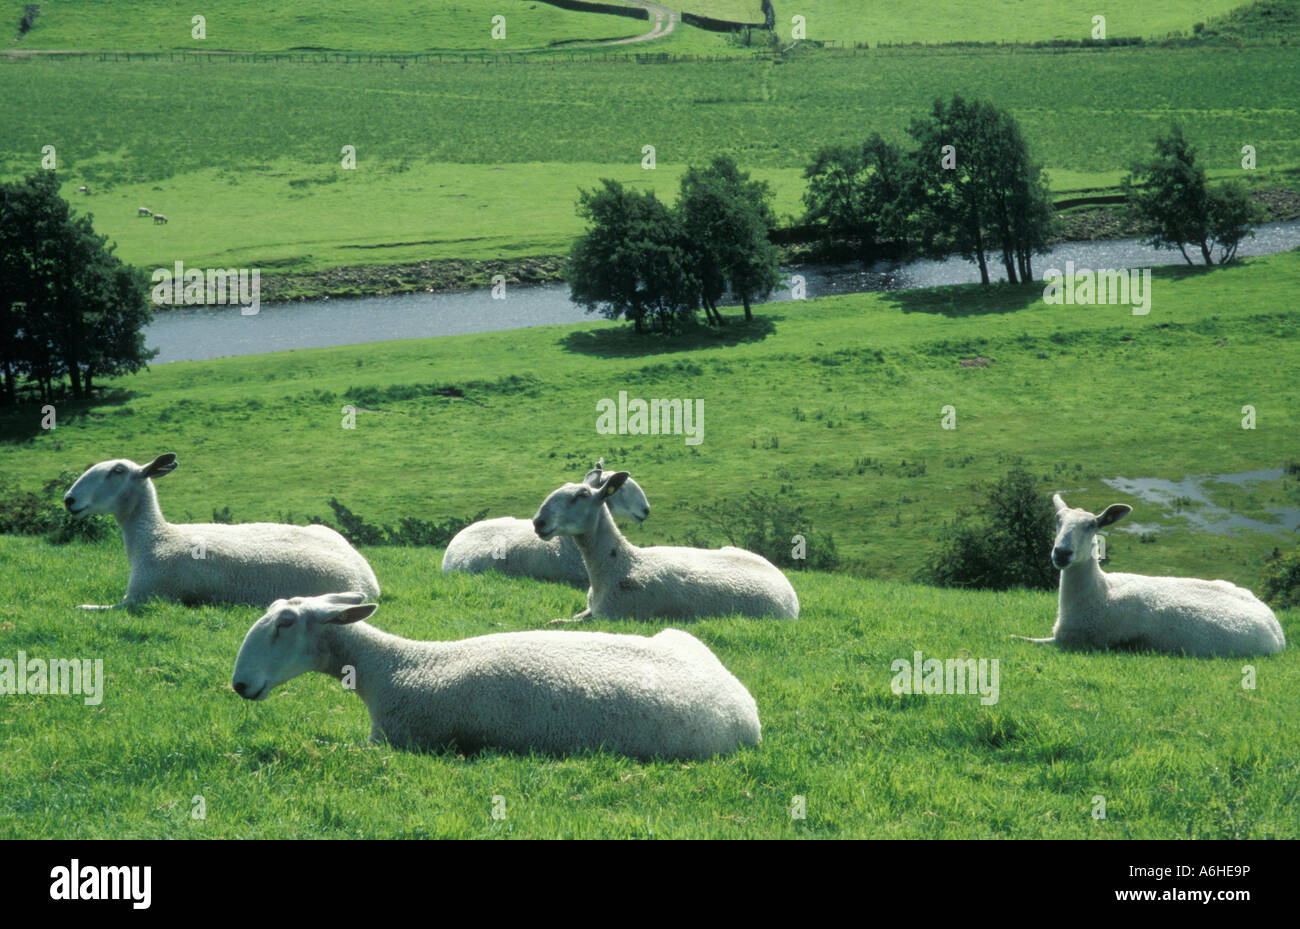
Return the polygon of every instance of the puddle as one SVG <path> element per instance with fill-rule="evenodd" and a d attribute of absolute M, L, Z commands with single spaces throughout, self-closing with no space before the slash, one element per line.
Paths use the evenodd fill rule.
<path fill-rule="evenodd" d="M 1272 519 L 1265 521 L 1236 513 L 1212 502 L 1208 486 L 1215 484 L 1228 484 L 1243 487 L 1249 484 L 1280 481 L 1284 474 L 1283 468 L 1255 470 L 1233 474 L 1191 475 L 1180 481 L 1151 478 L 1129 478 L 1119 477 L 1101 480 L 1108 487 L 1170 511 L 1172 515 L 1185 520 L 1190 528 L 1209 533 L 1225 535 L 1240 529 L 1283 535 L 1300 531 L 1300 509 L 1266 504 L 1262 508 Z M 1131 532 L 1157 532 L 1157 527 L 1133 523 L 1116 525 L 1117 530 Z M 1193 501 L 1189 508 L 1184 501 Z M 1174 503 L 1181 498 L 1183 504 Z"/>

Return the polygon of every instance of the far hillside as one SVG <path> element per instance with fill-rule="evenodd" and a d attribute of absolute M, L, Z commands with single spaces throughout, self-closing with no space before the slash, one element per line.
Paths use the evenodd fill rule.
<path fill-rule="evenodd" d="M 305 0 L 292 4 L 268 4 L 254 0 L 211 0 L 194 9 L 144 0 L 85 0 L 75 3 L 46 0 L 27 33 L 15 45 L 22 49 L 261 51 L 316 50 L 419 53 L 440 50 L 514 51 L 588 44 L 648 33 L 653 23 L 643 19 L 567 10 L 536 0 L 460 0 L 432 3 L 409 0 Z M 1190 33 L 1194 26 L 1247 6 L 1239 0 L 1131 0 L 1127 3 L 1082 5 L 1066 0 L 1007 3 L 1003 0 L 928 0 L 925 16 L 916 15 L 916 0 L 774 0 L 778 36 L 789 43 L 795 14 L 805 17 L 808 40 L 855 43 L 1019 42 L 1086 38 L 1093 33 L 1093 15 L 1105 15 L 1108 36 L 1159 37 L 1175 31 Z M 762 23 L 760 0 L 670 0 L 662 5 L 676 11 L 732 21 Z M 735 48 L 728 37 L 681 24 L 668 36 L 648 44 L 676 53 L 723 53 Z M 0 1 L 0 23 L 16 37 L 27 2 Z M 206 39 L 192 38 L 192 16 L 205 16 Z M 506 16 L 505 38 L 492 38 L 493 16 Z M 1260 5 L 1285 10 L 1294 7 L 1294 0 L 1274 0 Z M 612 0 L 614 5 L 634 5 L 622 0 Z"/>

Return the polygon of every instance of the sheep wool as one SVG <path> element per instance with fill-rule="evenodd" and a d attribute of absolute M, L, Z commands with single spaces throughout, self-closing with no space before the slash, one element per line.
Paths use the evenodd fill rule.
<path fill-rule="evenodd" d="M 1281 652 L 1285 647 L 1284 634 L 1272 610 L 1250 591 L 1226 581 L 1102 572 L 1092 547 L 1096 531 L 1127 516 L 1132 507 L 1113 503 L 1100 515 L 1067 506 L 1059 494 L 1054 496 L 1059 526 L 1051 558 L 1061 573 L 1058 616 L 1051 637 L 1028 640 L 1072 650 L 1109 649 L 1143 650 L 1200 657 L 1264 655 Z"/>
<path fill-rule="evenodd" d="M 535 532 L 546 541 L 558 535 L 572 535 L 581 553 L 590 583 L 587 609 L 573 619 L 584 619 L 590 616 L 644 619 L 734 615 L 796 619 L 799 613 L 798 597 L 786 576 L 766 559 L 754 553 L 730 546 L 715 550 L 665 546 L 640 548 L 629 543 L 621 534 L 602 501 L 618 492 L 628 472 L 618 472 L 604 476 L 597 487 L 568 483 L 547 497 L 534 519 Z"/>
<path fill-rule="evenodd" d="M 75 516 L 88 512 L 113 514 L 121 529 L 131 571 L 125 598 L 118 606 L 129 607 L 155 597 L 188 603 L 224 602 L 260 605 L 282 596 L 319 594 L 341 589 L 356 589 L 376 598 L 380 593 L 379 583 L 367 562 L 338 532 L 321 525 L 298 526 L 269 523 L 227 524 L 208 523 L 172 524 L 163 519 L 153 480 L 176 469 L 176 456 L 168 453 L 143 466 L 124 459 L 101 462 L 85 472 L 65 495 L 65 505 Z"/>
<path fill-rule="evenodd" d="M 362 621 L 376 609 L 357 593 L 277 601 L 250 629 L 236 660 L 232 686 L 245 699 L 263 700 L 273 687 L 306 671 L 318 671 L 346 681 L 349 674 L 371 717 L 371 738 L 402 749 L 437 751 L 454 743 L 461 752 L 492 748 L 521 753 L 571 754 L 600 749 L 637 758 L 707 758 L 761 742 L 757 705 L 748 691 L 697 638 L 678 630 L 665 630 L 652 637 L 592 632 L 542 631 L 502 633 L 449 642 L 414 641 L 386 633 Z"/>

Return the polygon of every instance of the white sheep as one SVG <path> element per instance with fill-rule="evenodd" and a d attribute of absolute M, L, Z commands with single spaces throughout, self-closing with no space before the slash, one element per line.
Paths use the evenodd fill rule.
<path fill-rule="evenodd" d="M 1143 650 L 1206 657 L 1279 653 L 1286 647 L 1283 632 L 1273 612 L 1250 591 L 1223 580 L 1208 580 L 1102 572 L 1092 546 L 1096 531 L 1128 515 L 1132 508 L 1123 504 L 1111 504 L 1099 515 L 1067 506 L 1058 493 L 1052 497 L 1057 511 L 1058 529 L 1051 557 L 1061 574 L 1058 617 L 1051 638 L 1027 638 L 1027 642 L 1052 643 L 1069 650 L 1105 649 L 1109 648 Z"/>
<path fill-rule="evenodd" d="M 442 561 L 442 572 L 463 572 L 476 574 L 494 570 L 505 574 L 573 584 L 585 587 L 588 583 L 587 572 L 576 544 L 569 536 L 543 541 L 537 537 L 531 520 L 511 517 L 501 517 L 477 522 L 461 530 L 449 543 Z M 648 517 L 650 509 L 644 491 L 630 478 L 621 492 L 607 502 L 612 514 L 641 522 Z M 594 487 L 602 475 L 603 462 L 602 458 L 583 480 Z"/>
<path fill-rule="evenodd" d="M 376 610 L 359 592 L 276 600 L 248 631 L 235 663 L 231 687 L 244 699 L 263 700 L 274 687 L 310 670 L 325 673 L 354 688 L 370 712 L 372 741 L 385 741 L 400 749 L 437 751 L 454 742 L 461 752 L 493 748 L 514 752 L 577 753 L 602 749 L 638 758 L 704 758 L 761 741 L 760 723 L 754 698 L 701 641 L 683 631 L 667 629 L 650 638 L 594 632 L 535 631 L 493 634 L 456 641 L 415 641 L 386 633 L 362 621 Z"/>
<path fill-rule="evenodd" d="M 142 206 L 138 208 L 137 217 L 148 217 L 153 215 L 150 209 L 146 207 Z"/>
<path fill-rule="evenodd" d="M 533 521 L 536 534 L 545 541 L 560 535 L 572 536 L 580 549 L 590 582 L 586 609 L 571 619 L 580 620 L 593 617 L 626 617 L 630 618 L 720 616 L 735 614 L 796 619 L 800 610 L 797 595 L 785 575 L 762 556 L 731 546 L 716 550 L 664 546 L 640 548 L 629 543 L 620 533 L 605 503 L 629 480 L 627 471 L 604 475 L 595 485 L 567 483 L 546 497 Z"/>
<path fill-rule="evenodd" d="M 269 523 L 225 524 L 171 524 L 162 515 L 153 479 L 171 472 L 177 465 L 175 454 L 167 453 L 142 466 L 125 459 L 104 461 L 89 468 L 64 495 L 65 507 L 74 515 L 89 513 L 113 514 L 121 529 L 131 570 L 125 598 L 117 607 L 131 607 L 154 597 L 185 602 L 213 601 L 261 604 L 282 596 L 321 594 L 342 588 L 362 590 L 371 597 L 379 596 L 380 587 L 368 563 L 337 531 L 321 525 L 299 526 Z M 113 607 L 82 605 L 87 609 L 108 609 Z"/>
<path fill-rule="evenodd" d="M 153 213 L 153 222 L 156 224 L 168 224 L 168 218 L 163 214 L 159 213 Z"/>

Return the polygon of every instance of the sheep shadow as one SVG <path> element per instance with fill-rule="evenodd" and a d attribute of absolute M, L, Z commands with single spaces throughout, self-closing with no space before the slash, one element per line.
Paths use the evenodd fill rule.
<path fill-rule="evenodd" d="M 720 346 L 724 347 L 763 341 L 776 332 L 776 323 L 785 320 L 783 316 L 757 316 L 751 320 L 729 317 L 725 326 L 718 328 L 704 325 L 696 321 L 689 322 L 681 332 L 670 334 L 654 332 L 638 334 L 632 326 L 572 332 L 560 339 L 558 344 L 565 351 L 579 354 L 606 357 L 635 357 L 673 353 Z"/>
<path fill-rule="evenodd" d="M 44 426 L 46 401 L 35 399 L 20 399 L 16 405 L 11 407 L 0 407 L 0 444 L 23 444 L 48 431 Z M 86 417 L 95 409 L 105 407 L 121 407 L 136 397 L 136 392 L 118 388 L 106 390 L 97 397 L 74 400 L 69 397 L 57 397 L 48 402 L 54 409 L 56 428 L 68 425 Z M 128 413 L 130 408 L 122 408 L 119 413 Z"/>

